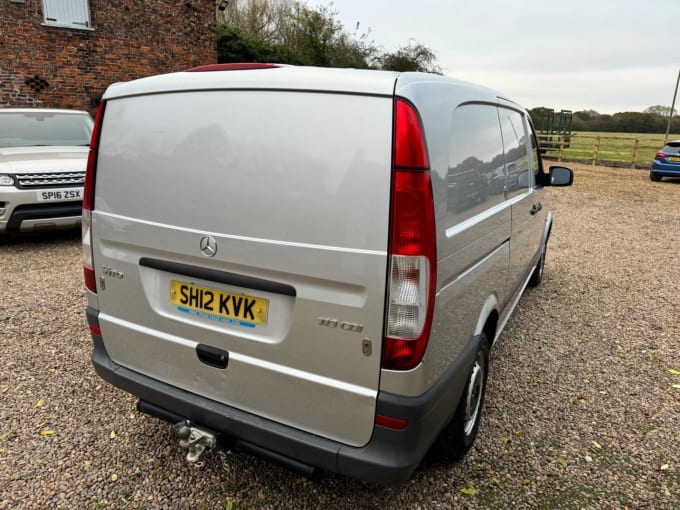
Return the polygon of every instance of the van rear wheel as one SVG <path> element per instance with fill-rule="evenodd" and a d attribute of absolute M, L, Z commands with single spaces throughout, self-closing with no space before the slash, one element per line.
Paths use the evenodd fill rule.
<path fill-rule="evenodd" d="M 438 457 L 444 460 L 453 462 L 459 460 L 471 449 L 477 434 L 480 424 L 488 372 L 489 356 L 489 347 L 486 334 L 482 333 L 478 350 L 472 367 L 468 376 L 466 385 L 451 422 L 445 427 L 438 438 L 434 448 Z"/>

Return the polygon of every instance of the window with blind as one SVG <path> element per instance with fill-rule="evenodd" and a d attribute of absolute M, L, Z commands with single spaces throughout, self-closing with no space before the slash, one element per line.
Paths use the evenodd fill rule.
<path fill-rule="evenodd" d="M 49 25 L 80 29 L 91 29 L 90 24 L 88 6 L 87 0 L 43 0 L 43 11 L 45 24 Z"/>

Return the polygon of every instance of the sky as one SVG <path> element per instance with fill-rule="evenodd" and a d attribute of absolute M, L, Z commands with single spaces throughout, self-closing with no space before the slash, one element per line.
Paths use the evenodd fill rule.
<path fill-rule="evenodd" d="M 653 104 L 670 106 L 680 68 L 680 0 L 573 0 L 558 2 L 542 0 L 334 0 L 307 0 L 309 6 L 331 6 L 349 33 L 354 33 L 358 22 L 358 35 L 370 29 L 369 40 L 391 52 L 413 39 L 424 44 L 434 51 L 444 74 L 490 87 L 502 92 L 527 108 L 542 106 L 576 111 L 590 109 L 603 113 L 642 111 Z"/>

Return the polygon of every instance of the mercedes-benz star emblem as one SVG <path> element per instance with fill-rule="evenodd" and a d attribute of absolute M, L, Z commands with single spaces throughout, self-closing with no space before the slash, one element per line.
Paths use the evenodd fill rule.
<path fill-rule="evenodd" d="M 217 243 L 215 239 L 211 236 L 206 236 L 201 239 L 200 244 L 200 249 L 203 254 L 208 257 L 212 257 L 216 254 L 217 250 Z"/>

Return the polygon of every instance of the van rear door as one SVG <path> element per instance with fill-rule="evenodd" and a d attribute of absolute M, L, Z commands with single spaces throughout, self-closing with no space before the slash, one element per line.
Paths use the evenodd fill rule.
<path fill-rule="evenodd" d="M 201 90 L 199 85 L 157 93 L 109 95 L 102 124 L 92 223 L 95 273 L 98 283 L 99 322 L 106 350 L 115 363 L 194 393 L 315 434 L 355 446 L 366 445 L 372 434 L 379 381 L 387 266 L 393 97 L 393 80 L 384 87 L 385 95 L 318 91 L 285 90 L 285 86 Z"/>

